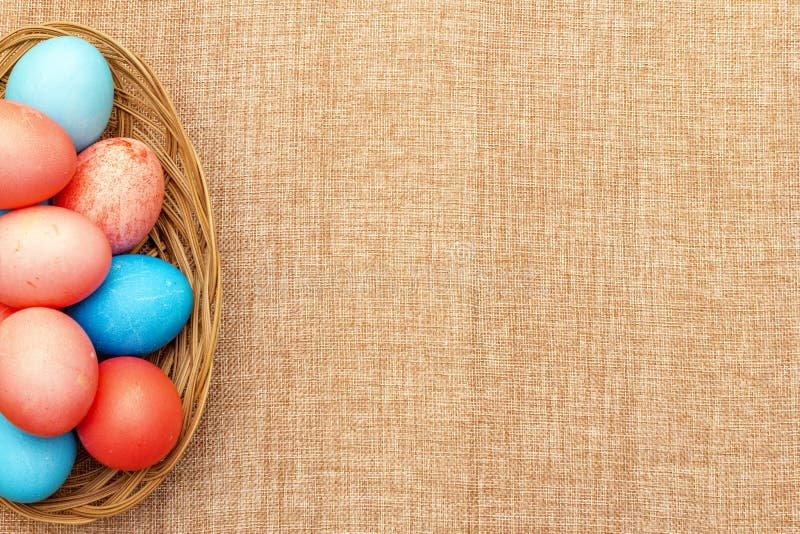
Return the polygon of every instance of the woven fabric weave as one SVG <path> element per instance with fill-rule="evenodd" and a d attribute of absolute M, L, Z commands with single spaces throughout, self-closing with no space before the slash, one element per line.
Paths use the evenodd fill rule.
<path fill-rule="evenodd" d="M 800 328 L 800 185 L 800 6 L 792 2 L 552 1 L 250 2 L 56 2 L 11 0 L 0 4 L 0 33 L 51 20 L 84 23 L 109 34 L 150 63 L 170 93 L 207 170 L 216 211 L 224 278 L 225 309 L 212 389 L 203 423 L 185 457 L 157 492 L 135 509 L 85 528 L 45 527 L 0 511 L 1 532 L 490 532 L 567 531 L 640 532 L 798 531 L 800 527 Z"/>

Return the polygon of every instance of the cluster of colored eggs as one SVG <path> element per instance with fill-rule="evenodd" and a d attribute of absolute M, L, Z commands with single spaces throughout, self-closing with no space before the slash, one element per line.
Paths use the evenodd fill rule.
<path fill-rule="evenodd" d="M 43 41 L 22 55 L 9 76 L 4 100 L 0 100 L 0 467 L 0 497 L 25 504 L 49 497 L 66 481 L 76 459 L 78 442 L 99 462 L 114 469 L 130 471 L 147 468 L 161 461 L 176 446 L 184 416 L 178 390 L 164 371 L 142 357 L 152 354 L 175 338 L 188 320 L 193 302 L 189 281 L 175 266 L 155 257 L 128 253 L 144 240 L 157 221 L 164 197 L 164 173 L 157 156 L 150 147 L 134 139 L 112 138 L 99 141 L 112 113 L 114 86 L 110 68 L 101 53 L 85 40 L 66 36 Z"/>

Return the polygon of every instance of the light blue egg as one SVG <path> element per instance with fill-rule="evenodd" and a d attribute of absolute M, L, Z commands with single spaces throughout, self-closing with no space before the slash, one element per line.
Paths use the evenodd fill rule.
<path fill-rule="evenodd" d="M 70 432 L 51 438 L 44 438 L 31 435 L 14 426 L 0 413 L 0 479 L 0 497 L 20 503 L 31 503 L 45 499 L 57 491 L 67 479 L 76 459 L 77 449 L 77 439 L 74 433 Z"/>
<path fill-rule="evenodd" d="M 71 36 L 63 36 L 42 41 L 24 54 L 12 69 L 6 87 L 6 98 L 29 105 L 45 113 L 61 125 L 71 138 L 77 151 L 81 151 L 96 141 L 104 130 L 109 120 L 113 104 L 114 90 L 113 80 L 109 66 L 102 54 L 92 45 L 83 39 Z"/>
<path fill-rule="evenodd" d="M 86 299 L 66 309 L 66 313 L 78 322 L 88 334 L 98 354 L 104 356 L 142 356 L 156 351 L 174 339 L 186 323 L 192 310 L 193 297 L 191 287 L 186 277 L 174 266 L 158 258 L 142 255 L 128 254 L 113 257 L 109 274 L 101 286 Z"/>

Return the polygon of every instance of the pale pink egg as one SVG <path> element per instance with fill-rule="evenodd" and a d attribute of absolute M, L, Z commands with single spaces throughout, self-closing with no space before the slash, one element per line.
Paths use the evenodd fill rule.
<path fill-rule="evenodd" d="M 8 100 L 0 100 L 0 209 L 12 209 L 32 205 L 52 197 L 66 185 L 75 172 L 77 159 L 74 147 L 68 135 L 62 127 L 45 114 L 29 106 Z"/>
<path fill-rule="evenodd" d="M 159 217 L 164 197 L 164 173 L 158 158 L 151 148 L 139 141 L 127 138 L 109 138 L 96 143 L 79 154 L 77 170 L 72 180 L 54 200 L 55 205 L 73 210 L 84 215 L 96 224 L 106 234 L 114 255 L 130 251 L 147 236 Z"/>
<path fill-rule="evenodd" d="M 26 432 L 40 436 L 50 437 L 62 434 L 77 426 L 91 407 L 98 385 L 98 361 L 90 340 L 79 324 L 62 312 L 47 308 L 28 308 L 14 313 L 0 324 L 0 412 L 13 424 Z"/>
<path fill-rule="evenodd" d="M 23 308 L 38 306 L 57 308 L 68 306 L 86 298 L 102 283 L 109 271 L 111 262 L 111 249 L 103 232 L 84 216 L 63 208 L 52 206 L 36 206 L 13 211 L 0 218 L 0 302 L 12 307 Z"/>

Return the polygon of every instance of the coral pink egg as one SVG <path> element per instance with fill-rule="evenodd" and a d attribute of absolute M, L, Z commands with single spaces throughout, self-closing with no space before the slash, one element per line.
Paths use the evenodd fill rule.
<path fill-rule="evenodd" d="M 87 415 L 77 428 L 78 435 L 85 449 L 99 462 L 111 468 L 129 471 L 148 468 L 161 460 L 175 447 L 181 431 L 183 415 L 181 399 L 172 381 L 160 368 L 145 360 L 133 357 L 115 357 L 100 363 L 97 395 Z"/>
<path fill-rule="evenodd" d="M 111 262 L 111 252 L 109 244 L 101 230 L 84 216 L 63 208 L 51 206 L 37 206 L 13 211 L 0 218 L 0 302 L 12 307 L 21 308 L 37 306 L 60 308 L 73 304 L 87 297 L 102 283 L 109 271 Z"/>
<path fill-rule="evenodd" d="M 158 158 L 151 148 L 139 141 L 126 138 L 110 138 L 96 143 L 79 154 L 77 170 L 72 180 L 54 200 L 55 204 L 81 213 L 98 225 L 108 238 L 114 254 L 128 252 L 145 238 L 156 222 L 160 213 L 164 197 L 164 173 Z"/>
<path fill-rule="evenodd" d="M 95 352 L 88 337 L 78 324 L 64 313 L 48 308 L 27 308 L 13 314 L 0 323 L 0 412 L 17 427 L 34 435 L 50 437 L 62 434 L 76 427 L 89 410 L 96 392 L 98 379 L 98 364 Z"/>
<path fill-rule="evenodd" d="M 12 209 L 32 205 L 52 197 L 66 185 L 76 171 L 77 157 L 74 147 L 67 133 L 54 121 L 43 113 L 29 106 L 7 100 L 0 100 L 0 209 Z"/>

